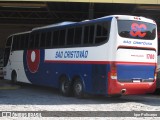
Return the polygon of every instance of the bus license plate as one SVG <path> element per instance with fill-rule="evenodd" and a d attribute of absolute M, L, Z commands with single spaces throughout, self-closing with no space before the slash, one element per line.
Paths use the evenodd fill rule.
<path fill-rule="evenodd" d="M 138 83 L 142 81 L 139 80 L 133 80 L 134 83 Z"/>

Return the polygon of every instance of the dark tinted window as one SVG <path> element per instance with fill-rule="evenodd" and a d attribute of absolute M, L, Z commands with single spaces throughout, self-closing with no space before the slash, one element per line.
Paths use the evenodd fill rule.
<path fill-rule="evenodd" d="M 100 23 L 96 24 L 96 34 L 95 43 L 101 43 L 107 40 L 109 37 L 110 23 L 111 22 L 107 22 L 103 23 Z"/>
<path fill-rule="evenodd" d="M 65 45 L 65 30 L 60 30 L 59 41 L 59 45 L 61 46 Z"/>
<path fill-rule="evenodd" d="M 123 20 L 118 20 L 118 32 L 121 37 L 129 38 L 138 39 L 153 40 L 155 38 L 156 32 L 156 25 L 149 23 L 139 21 Z"/>
<path fill-rule="evenodd" d="M 21 36 L 20 43 L 20 49 L 24 49 L 25 43 L 25 35 L 23 34 L 21 35 L 19 36 Z"/>
<path fill-rule="evenodd" d="M 40 40 L 40 33 L 35 33 L 35 48 L 39 48 Z"/>
<path fill-rule="evenodd" d="M 10 48 L 5 48 L 4 55 L 4 66 L 6 66 L 8 62 L 10 53 Z"/>
<path fill-rule="evenodd" d="M 59 35 L 59 31 L 54 31 L 53 33 L 52 46 L 54 47 L 58 46 Z"/>
<path fill-rule="evenodd" d="M 74 28 L 70 28 L 69 30 L 68 28 L 67 37 L 67 45 L 73 45 L 74 43 Z"/>
<path fill-rule="evenodd" d="M 33 34 L 31 34 L 29 40 L 29 49 L 34 49 L 35 47 L 35 41 L 34 43 L 35 39 L 35 35 Z"/>
<path fill-rule="evenodd" d="M 12 37 L 9 37 L 7 40 L 6 46 L 11 46 L 12 41 Z"/>
<path fill-rule="evenodd" d="M 84 31 L 84 37 L 83 44 L 88 44 L 89 38 L 89 26 L 85 26 Z"/>
<path fill-rule="evenodd" d="M 89 38 L 88 42 L 91 44 L 93 44 L 94 38 L 94 33 L 95 35 L 94 30 L 95 32 L 94 27 L 94 25 L 91 25 L 89 28 Z"/>
<path fill-rule="evenodd" d="M 27 49 L 29 44 L 29 33 L 28 33 L 26 34 L 25 35 L 25 40 L 24 49 Z"/>
<path fill-rule="evenodd" d="M 19 35 L 15 35 L 13 38 L 13 43 L 12 50 L 19 50 L 19 48 L 20 38 L 19 40 L 20 36 Z"/>
<path fill-rule="evenodd" d="M 76 28 L 75 29 L 75 33 L 74 44 L 77 44 L 75 45 L 81 44 L 82 34 L 82 27 L 78 27 Z"/>
<path fill-rule="evenodd" d="M 51 34 L 52 36 L 51 32 L 47 32 L 46 43 L 46 47 L 51 47 L 52 43 Z"/>
<path fill-rule="evenodd" d="M 92 25 L 88 25 L 90 26 L 85 26 L 84 29 L 84 42 L 82 43 L 87 44 L 93 44 L 94 38 L 94 33 L 95 29 L 93 28 L 96 26 Z"/>
<path fill-rule="evenodd" d="M 43 31 L 41 34 L 40 45 L 40 47 L 43 48 L 45 47 L 46 35 L 45 31 L 44 33 Z"/>

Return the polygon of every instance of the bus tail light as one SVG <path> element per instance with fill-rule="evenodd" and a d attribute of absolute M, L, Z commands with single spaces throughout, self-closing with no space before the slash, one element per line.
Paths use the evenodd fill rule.
<path fill-rule="evenodd" d="M 111 63 L 111 79 L 117 79 L 117 68 L 115 63 Z"/>
<path fill-rule="evenodd" d="M 156 81 L 157 78 L 158 68 L 157 64 L 155 68 L 154 78 Z"/>

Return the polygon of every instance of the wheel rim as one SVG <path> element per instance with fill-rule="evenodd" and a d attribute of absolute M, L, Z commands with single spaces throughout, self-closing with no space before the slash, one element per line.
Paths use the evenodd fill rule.
<path fill-rule="evenodd" d="M 62 92 L 65 93 L 68 89 L 69 88 L 69 84 L 67 82 L 63 81 L 62 84 Z"/>
<path fill-rule="evenodd" d="M 82 90 L 82 85 L 79 83 L 78 82 L 75 86 L 75 91 L 78 96 L 81 92 Z"/>

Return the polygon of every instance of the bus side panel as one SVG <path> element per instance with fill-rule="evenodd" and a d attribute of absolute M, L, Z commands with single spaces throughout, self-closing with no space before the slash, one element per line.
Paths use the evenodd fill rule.
<path fill-rule="evenodd" d="M 8 64 L 7 65 L 4 69 L 5 73 L 6 73 L 4 77 L 5 79 L 9 80 L 13 79 L 10 77 L 12 76 L 12 72 L 15 71 L 17 76 L 17 82 L 21 82 L 30 83 L 26 76 L 25 71 L 26 69 L 24 68 L 23 59 L 23 51 L 12 51 L 10 55 Z"/>
<path fill-rule="evenodd" d="M 35 50 L 34 52 L 30 52 L 31 50 L 26 51 L 25 49 L 23 56 L 23 63 L 25 71 L 26 76 L 29 81 L 33 84 L 40 85 L 45 85 L 45 84 L 47 85 L 48 83 L 46 79 L 49 77 L 53 77 L 49 74 L 50 71 L 45 70 L 49 68 L 46 67 L 45 67 L 43 63 L 44 63 L 44 50 Z M 33 60 L 33 56 L 35 60 L 34 62 Z M 48 66 L 49 67 L 50 69 L 50 66 Z"/>
<path fill-rule="evenodd" d="M 41 56 L 40 54 L 40 59 L 37 71 L 32 72 L 32 68 L 35 69 L 34 66 L 37 66 L 34 64 L 29 67 L 29 65 L 27 62 L 28 60 L 26 59 L 32 59 L 28 57 L 27 56 L 27 51 L 24 52 L 24 67 L 26 75 L 29 81 L 33 84 L 41 85 L 45 86 L 49 86 L 57 88 L 59 88 L 59 77 L 64 74 L 68 76 L 71 81 L 75 76 L 79 76 L 84 84 L 85 89 L 84 90 L 85 92 L 93 94 L 102 94 L 106 95 L 108 92 L 107 93 L 108 87 L 107 80 L 108 78 L 109 64 L 100 64 L 95 62 L 94 64 L 90 63 L 83 64 L 79 63 L 74 63 L 76 62 L 70 63 L 64 63 L 63 61 L 59 62 L 51 61 L 52 62 L 44 61 L 44 57 L 45 55 L 44 50 L 40 50 Z M 37 56 L 38 58 L 38 55 L 34 55 Z"/>
<path fill-rule="evenodd" d="M 108 92 L 107 85 L 108 87 L 108 74 L 107 74 L 109 71 L 109 65 L 92 65 L 92 80 L 93 92 L 99 94 L 105 94 L 105 96 Z"/>

